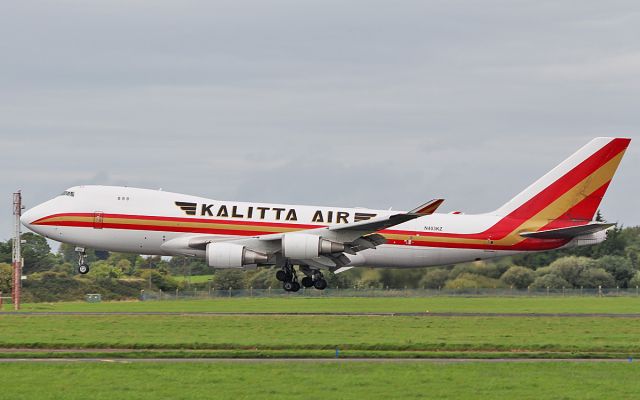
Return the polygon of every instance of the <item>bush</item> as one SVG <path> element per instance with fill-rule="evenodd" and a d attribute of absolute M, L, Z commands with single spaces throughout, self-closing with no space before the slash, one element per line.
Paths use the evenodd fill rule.
<path fill-rule="evenodd" d="M 282 283 L 275 278 L 276 268 L 263 268 L 247 273 L 246 280 L 246 287 L 251 287 L 257 289 L 266 289 L 270 287 L 274 288 L 278 288 L 282 286 Z"/>
<path fill-rule="evenodd" d="M 484 276 L 468 273 L 462 273 L 455 279 L 447 282 L 445 286 L 446 289 L 459 289 L 482 288 L 501 288 L 505 287 L 504 283 L 497 279 L 489 278 Z"/>
<path fill-rule="evenodd" d="M 164 291 L 175 291 L 175 289 L 179 287 L 179 283 L 175 279 L 169 275 L 163 274 L 159 271 L 150 269 L 143 270 L 139 270 L 141 278 L 147 282 L 150 282 L 151 284 Z"/>
<path fill-rule="evenodd" d="M 582 272 L 577 282 L 577 286 L 591 288 L 596 288 L 600 286 L 604 288 L 610 288 L 615 287 L 615 280 L 613 276 L 602 268 L 592 268 Z"/>
<path fill-rule="evenodd" d="M 564 287 L 569 288 L 573 286 L 562 277 L 555 273 L 551 273 L 536 278 L 531 285 L 532 288 L 546 288 L 559 289 Z"/>
<path fill-rule="evenodd" d="M 618 256 L 605 256 L 596 260 L 596 265 L 603 269 L 607 272 L 612 275 L 615 280 L 615 285 L 624 288 L 628 287 L 630 280 L 634 277 L 635 271 L 630 260 L 624 257 Z"/>
<path fill-rule="evenodd" d="M 637 271 L 633 278 L 629 281 L 629 287 L 633 288 L 638 287 L 640 287 L 640 270 L 638 273 Z"/>
<path fill-rule="evenodd" d="M 526 288 L 532 284 L 535 278 L 535 273 L 530 269 L 524 267 L 516 266 L 512 266 L 501 276 L 501 280 L 508 285 L 521 289 Z"/>
<path fill-rule="evenodd" d="M 450 272 L 449 277 L 451 279 L 457 278 L 460 275 L 464 273 L 468 273 L 487 277 L 497 279 L 507 270 L 508 266 L 505 266 L 492 263 L 488 263 L 484 261 L 477 261 L 475 262 L 456 265 Z"/>
<path fill-rule="evenodd" d="M 361 288 L 370 289 L 379 289 L 384 287 L 380 279 L 379 271 L 375 269 L 367 269 L 362 272 L 360 278 L 356 282 L 357 287 Z"/>
<path fill-rule="evenodd" d="M 581 281 L 581 274 L 587 270 L 596 266 L 596 262 L 590 258 L 584 257 L 568 256 L 570 257 L 563 257 L 556 260 L 549 266 L 551 273 L 558 275 L 570 284 L 564 286 L 568 287 L 580 286 Z"/>
<path fill-rule="evenodd" d="M 444 287 L 449 276 L 449 271 L 442 269 L 431 269 L 423 276 L 419 283 L 420 287 L 431 289 L 436 289 Z"/>
<path fill-rule="evenodd" d="M 222 270 L 217 270 L 214 276 L 213 281 L 214 288 L 217 290 L 227 290 L 231 288 L 235 290 L 245 288 L 244 279 L 244 274 L 242 270 L 238 269 L 220 269 Z"/>
<path fill-rule="evenodd" d="M 87 276 L 93 278 L 97 281 L 101 281 L 115 279 L 119 278 L 122 274 L 121 270 L 115 268 L 111 265 L 105 261 L 99 261 L 94 263 L 90 266 L 90 270 Z"/>

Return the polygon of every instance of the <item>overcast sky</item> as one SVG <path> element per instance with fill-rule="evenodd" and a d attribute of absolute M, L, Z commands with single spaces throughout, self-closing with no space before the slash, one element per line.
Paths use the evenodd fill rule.
<path fill-rule="evenodd" d="M 21 188 L 28 208 L 78 184 L 118 184 L 176 191 L 218 199 L 407 209 L 434 197 L 446 197 L 443 211 L 485 212 L 496 208 L 595 136 L 635 137 L 601 207 L 606 219 L 629 225 L 640 225 L 640 3 L 636 1 L 297 1 L 125 1 L 5 1 L 0 8 L 0 210 L 0 240 L 11 236 L 11 192 Z"/>

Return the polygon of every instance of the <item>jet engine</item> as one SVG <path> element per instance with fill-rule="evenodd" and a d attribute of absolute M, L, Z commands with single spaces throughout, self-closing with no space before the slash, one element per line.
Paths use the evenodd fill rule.
<path fill-rule="evenodd" d="M 262 264 L 267 262 L 268 258 L 266 254 L 261 253 L 248 249 L 244 246 L 232 243 L 219 242 L 217 243 L 209 243 L 206 247 L 206 260 L 209 266 L 215 268 L 242 268 L 249 265 Z"/>
<path fill-rule="evenodd" d="M 309 259 L 318 257 L 319 255 L 326 254 L 339 253 L 345 251 L 345 245 L 342 243 L 334 242 L 320 237 L 316 235 L 299 233 L 286 233 L 282 239 L 282 246 L 283 256 L 294 259 Z"/>

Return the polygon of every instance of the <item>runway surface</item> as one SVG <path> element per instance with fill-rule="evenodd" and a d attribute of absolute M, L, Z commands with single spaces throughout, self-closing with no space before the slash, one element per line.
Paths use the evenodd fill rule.
<path fill-rule="evenodd" d="M 514 359 L 467 359 L 445 358 L 414 359 L 400 358 L 333 358 L 329 359 L 313 358 L 222 358 L 200 359 L 166 358 L 122 359 L 96 358 L 75 359 L 59 358 L 8 358 L 0 360 L 0 363 L 271 363 L 275 362 L 298 363 L 597 363 L 633 363 L 627 359 Z"/>
<path fill-rule="evenodd" d="M 120 315 L 125 316 L 200 316 L 204 317 L 209 316 L 213 317 L 220 316 L 341 316 L 400 317 L 520 317 L 560 317 L 583 318 L 605 317 L 608 318 L 640 318 L 640 313 L 486 313 L 464 312 L 350 312 L 76 312 L 72 311 L 66 312 L 56 311 L 48 312 L 44 311 L 30 312 L 21 312 L 0 312 L 0 316 L 4 315 L 25 316 L 116 316 Z"/>

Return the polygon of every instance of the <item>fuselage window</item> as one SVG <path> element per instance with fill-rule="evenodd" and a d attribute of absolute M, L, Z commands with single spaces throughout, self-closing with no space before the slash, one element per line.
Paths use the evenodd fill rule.
<path fill-rule="evenodd" d="M 74 197 L 74 192 L 69 191 L 65 191 L 60 195 Z"/>

